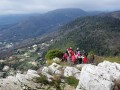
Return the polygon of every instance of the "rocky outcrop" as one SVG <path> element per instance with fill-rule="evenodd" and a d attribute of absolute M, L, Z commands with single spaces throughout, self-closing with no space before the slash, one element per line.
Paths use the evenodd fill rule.
<path fill-rule="evenodd" d="M 53 63 L 48 67 L 50 72 L 50 73 L 55 74 L 61 74 L 62 72 L 61 73 L 62 67 L 62 66 L 58 64 L 54 63 Z"/>
<path fill-rule="evenodd" d="M 64 70 L 64 76 L 68 77 L 71 76 L 75 77 L 77 79 L 81 79 L 79 78 L 80 76 L 80 70 L 79 70 L 74 67 L 66 67 Z"/>
<path fill-rule="evenodd" d="M 46 67 L 47 66 L 43 67 L 42 71 L 42 75 L 43 73 L 44 75 L 48 73 L 49 74 L 54 75 L 55 74 L 60 75 L 62 72 L 62 66 L 58 65 L 60 64 L 52 63 L 50 66 Z"/>
<path fill-rule="evenodd" d="M 3 71 L 7 72 L 10 68 L 9 66 L 4 66 L 3 69 Z"/>
<path fill-rule="evenodd" d="M 105 62 L 98 64 L 98 67 L 102 68 L 110 75 L 114 78 L 117 79 L 115 78 L 120 78 L 120 64 L 116 63 L 112 63 L 107 61 L 103 61 Z"/>
<path fill-rule="evenodd" d="M 101 63 L 97 66 L 91 65 L 87 65 L 83 67 L 81 72 L 80 79 L 79 83 L 76 89 L 77 90 L 113 90 L 115 86 L 115 79 L 116 79 L 120 78 L 120 64 L 108 62 L 109 61 L 105 61 Z"/>
<path fill-rule="evenodd" d="M 84 66 L 89 65 L 87 64 L 78 64 L 74 67 L 81 71 Z"/>
<path fill-rule="evenodd" d="M 49 83 L 51 83 L 52 80 L 57 82 L 59 79 L 60 81 L 58 85 L 63 85 L 64 87 L 64 90 L 74 90 L 75 88 L 69 85 L 68 84 L 65 78 L 61 78 L 63 77 L 67 77 L 72 76 L 79 80 L 79 83 L 76 89 L 77 90 L 119 90 L 120 88 L 120 64 L 116 63 L 112 63 L 107 61 L 104 61 L 97 66 L 89 64 L 84 64 L 72 66 L 62 66 L 58 64 L 54 63 L 53 63 L 49 66 L 45 66 L 41 68 L 39 73 L 43 75 L 39 75 L 37 71 L 32 70 L 28 70 L 26 74 L 21 74 L 20 72 L 18 73 L 14 76 L 8 76 L 8 77 L 4 79 L 0 79 L 0 90 L 43 90 L 49 88 Z M 43 77 L 43 80 L 46 79 L 45 82 L 48 78 L 48 80 L 50 82 L 46 85 L 41 84 L 41 82 L 35 82 L 35 78 L 38 78 L 36 77 L 41 77 L 38 79 L 42 79 Z M 52 88 L 51 90 L 56 90 L 56 88 L 54 85 L 50 87 Z M 46 76 L 44 79 L 44 75 Z M 64 82 L 64 85 L 63 84 Z"/>
<path fill-rule="evenodd" d="M 34 82 L 33 79 L 37 77 L 41 77 L 37 74 L 37 72 L 33 70 L 28 70 L 27 74 L 21 74 L 19 73 L 15 75 L 17 76 L 9 76 L 5 79 L 0 79 L 0 90 L 26 90 L 31 89 L 34 90 L 32 89 L 38 90 L 42 90 L 38 88 L 41 86 L 40 85 Z"/>
<path fill-rule="evenodd" d="M 43 75 L 47 76 L 47 77 L 50 82 L 53 77 L 53 75 L 61 75 L 62 73 L 62 66 L 58 65 L 60 64 L 52 63 L 51 65 L 47 67 L 43 67 L 42 72 Z"/>
<path fill-rule="evenodd" d="M 72 76 L 76 78 L 77 79 L 79 79 L 80 74 L 80 70 L 76 69 L 78 68 L 68 66 L 64 67 L 61 66 L 61 65 L 54 63 L 51 64 L 51 65 L 47 67 L 43 67 L 42 72 L 42 74 L 48 77 L 48 79 L 53 78 L 52 74 L 53 75 L 62 75 L 66 77 Z"/>
<path fill-rule="evenodd" d="M 43 67 L 42 72 L 42 74 L 46 76 L 48 78 L 48 82 L 49 80 L 50 82 L 53 77 L 49 72 L 49 68 L 47 67 Z"/>
<path fill-rule="evenodd" d="M 52 61 L 57 62 L 61 62 L 61 59 L 57 57 L 56 57 L 52 59 L 54 60 Z"/>

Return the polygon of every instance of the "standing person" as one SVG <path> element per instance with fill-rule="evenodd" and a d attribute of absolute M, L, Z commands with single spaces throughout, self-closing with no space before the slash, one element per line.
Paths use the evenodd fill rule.
<path fill-rule="evenodd" d="M 72 62 L 75 64 L 76 62 L 76 58 L 75 53 L 72 48 L 71 46 L 69 49 L 69 51 L 71 55 Z"/>
<path fill-rule="evenodd" d="M 83 63 L 82 62 L 82 55 L 80 51 L 78 51 L 76 56 L 77 56 L 78 65 L 79 64 Z"/>
<path fill-rule="evenodd" d="M 79 48 L 77 48 L 75 54 L 79 53 L 77 52 L 80 51 Z"/>
<path fill-rule="evenodd" d="M 67 60 L 68 63 L 71 64 L 72 58 L 72 56 L 69 49 L 66 50 L 68 51 L 66 51 L 68 55 Z"/>
<path fill-rule="evenodd" d="M 94 58 L 95 60 L 94 54 L 91 54 L 90 57 L 89 61 L 90 59 L 90 63 L 94 63 Z"/>
<path fill-rule="evenodd" d="M 71 46 L 68 50 L 70 53 L 74 50 L 72 48 Z"/>
<path fill-rule="evenodd" d="M 86 58 L 88 56 L 88 52 L 85 50 L 83 50 L 83 54 Z"/>
<path fill-rule="evenodd" d="M 88 63 L 88 59 L 84 54 L 83 63 L 86 64 Z"/>
<path fill-rule="evenodd" d="M 69 50 L 67 49 L 65 53 L 67 53 L 68 56 L 69 54 Z"/>
<path fill-rule="evenodd" d="M 67 53 L 64 53 L 63 58 L 63 60 L 67 61 L 68 55 Z"/>
<path fill-rule="evenodd" d="M 76 60 L 75 52 L 72 56 L 72 61 L 75 65 L 77 61 Z"/>

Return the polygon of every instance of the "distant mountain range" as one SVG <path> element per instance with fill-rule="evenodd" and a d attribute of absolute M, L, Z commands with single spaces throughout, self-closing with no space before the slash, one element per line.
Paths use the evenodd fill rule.
<path fill-rule="evenodd" d="M 17 23 L 28 18 L 29 17 L 34 15 L 30 14 L 21 14 L 17 15 L 18 14 L 14 15 L 0 15 L 0 26 L 4 25 L 13 24 Z"/>
<path fill-rule="evenodd" d="M 44 14 L 31 15 L 25 16 L 27 15 L 23 16 L 22 15 L 17 17 L 16 15 L 13 19 L 13 15 L 11 19 L 9 18 L 12 16 L 6 17 L 8 18 L 6 19 L 3 18 L 0 18 L 0 20 L 4 19 L 5 20 L 6 20 L 6 21 L 2 21 L 0 22 L 3 22 L 3 25 L 0 26 L 0 41 L 7 41 L 16 42 L 30 38 L 35 38 L 33 37 L 41 36 L 43 35 L 51 32 L 57 30 L 58 27 L 64 25 L 64 24 L 69 22 L 79 17 L 83 16 L 92 15 L 90 12 L 90 14 L 80 9 L 56 9 L 58 10 L 50 11 L 49 12 Z M 8 23 L 7 23 L 7 19 L 9 20 L 8 21 Z"/>
<path fill-rule="evenodd" d="M 82 50 L 82 49 L 86 49 L 88 51 L 95 52 L 96 54 L 103 55 L 120 55 L 120 11 L 112 12 L 108 13 L 94 12 L 86 12 L 80 9 L 57 9 L 59 10 L 50 11 L 44 14 L 31 15 L 29 16 L 21 17 L 21 19 L 12 20 L 14 21 L 11 23 L 5 24 L 0 26 L 0 41 L 13 42 L 21 42 L 21 43 L 16 45 L 14 48 L 24 47 L 36 43 L 42 42 L 42 41 L 54 39 L 54 44 L 50 46 L 50 49 L 57 48 L 64 50 L 66 50 L 66 48 L 71 47 L 75 48 L 78 47 Z M 20 41 L 24 40 L 23 41 L 23 42 Z"/>

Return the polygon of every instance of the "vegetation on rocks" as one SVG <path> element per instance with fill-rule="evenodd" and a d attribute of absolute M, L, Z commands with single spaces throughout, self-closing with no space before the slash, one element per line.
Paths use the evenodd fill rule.
<path fill-rule="evenodd" d="M 46 55 L 46 57 L 49 61 L 50 60 L 54 58 L 57 57 L 61 58 L 63 56 L 63 52 L 59 50 L 55 49 L 48 51 Z"/>
<path fill-rule="evenodd" d="M 77 86 L 79 82 L 79 80 L 78 80 L 74 77 L 72 76 L 68 76 L 70 77 L 65 77 L 66 82 L 70 85 L 76 87 L 77 87 Z"/>
<path fill-rule="evenodd" d="M 64 90 L 64 82 L 62 86 L 61 83 L 62 85 L 61 78 L 60 77 L 55 75 L 53 79 L 51 80 L 53 81 L 48 81 L 48 78 L 44 75 L 41 74 L 40 77 L 36 78 L 36 83 L 40 83 L 42 86 L 46 85 L 50 85 L 49 86 L 47 89 L 48 90 L 50 89 L 51 90 L 51 88 L 55 88 L 57 90 Z"/>
<path fill-rule="evenodd" d="M 49 83 L 46 76 L 41 74 L 40 77 L 36 78 L 36 83 L 40 83 L 44 85 L 48 85 Z"/>

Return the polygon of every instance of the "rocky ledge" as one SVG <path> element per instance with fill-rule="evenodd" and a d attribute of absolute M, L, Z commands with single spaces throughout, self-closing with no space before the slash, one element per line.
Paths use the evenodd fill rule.
<path fill-rule="evenodd" d="M 79 82 L 76 88 L 71 86 L 67 84 L 66 83 L 64 79 L 65 78 L 61 78 L 61 82 L 65 82 L 64 83 L 65 84 L 63 90 L 98 90 L 120 90 L 120 64 L 116 63 L 112 63 L 107 61 L 105 61 L 95 66 L 96 65 L 84 64 L 83 66 L 83 64 L 71 66 L 62 66 L 58 64 L 54 63 L 53 63 L 49 66 L 45 66 L 41 68 L 37 71 L 32 70 L 28 70 L 26 74 L 22 74 L 18 73 L 14 76 L 8 76 L 8 77 L 4 79 L 0 79 L 0 90 L 46 90 L 40 87 L 43 87 L 43 85 L 39 83 L 35 82 L 35 80 L 33 79 L 41 77 L 41 75 L 43 75 L 47 77 L 48 82 L 52 82 L 50 81 L 54 80 L 54 76 L 57 75 L 61 77 L 67 77 L 71 76 L 79 80 Z M 48 89 L 51 90 L 56 90 L 56 88 L 54 86 L 52 89 Z M 44 87 L 46 87 L 45 85 Z"/>

